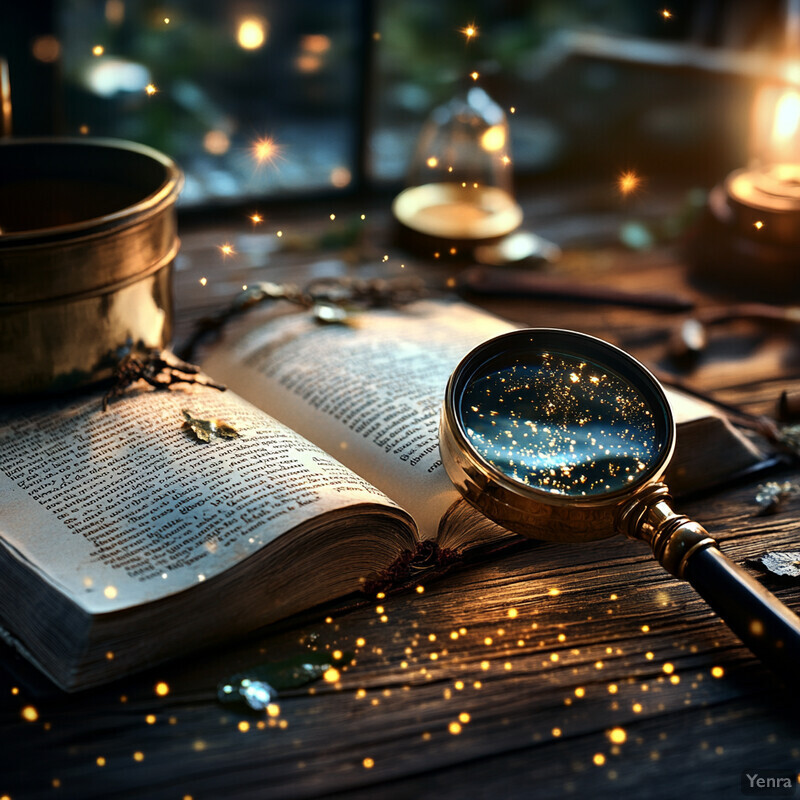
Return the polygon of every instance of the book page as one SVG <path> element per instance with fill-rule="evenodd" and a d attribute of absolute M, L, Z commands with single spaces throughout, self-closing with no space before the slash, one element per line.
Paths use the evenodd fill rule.
<path fill-rule="evenodd" d="M 438 445 L 439 414 L 448 378 L 461 359 L 482 341 L 513 329 L 513 325 L 466 304 L 423 301 L 403 310 L 378 310 L 356 315 L 348 325 L 319 325 L 307 314 L 293 313 L 266 320 L 256 315 L 231 330 L 226 342 L 212 351 L 203 363 L 206 371 L 320 446 L 395 500 L 414 517 L 422 538 L 436 538 L 440 518 L 459 496 L 441 464 Z"/>
<path fill-rule="evenodd" d="M 202 362 L 206 371 L 320 446 L 394 499 L 415 517 L 422 538 L 436 538 L 440 519 L 459 497 L 440 462 L 438 443 L 439 414 L 449 376 L 464 355 L 481 342 L 518 327 L 461 302 L 423 301 L 401 310 L 373 310 L 355 315 L 348 325 L 319 325 L 308 313 L 266 311 L 240 320 Z M 707 403 L 667 388 L 666 393 L 679 428 L 676 453 L 666 477 L 677 493 L 712 484 L 729 465 L 733 472 L 759 460 L 759 453 Z"/>
<path fill-rule="evenodd" d="M 178 592 L 221 573 L 287 531 L 326 512 L 365 503 L 394 507 L 386 497 L 322 451 L 231 393 L 196 386 L 186 391 L 135 391 L 112 402 L 107 412 L 102 412 L 100 396 L 53 400 L 0 410 L 0 543 L 92 614 L 115 611 Z M 182 428 L 184 408 L 197 417 L 223 419 L 242 434 L 237 440 L 216 438 L 202 444 Z"/>

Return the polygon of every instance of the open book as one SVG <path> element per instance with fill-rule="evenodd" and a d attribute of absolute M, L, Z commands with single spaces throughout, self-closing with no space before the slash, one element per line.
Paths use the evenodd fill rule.
<path fill-rule="evenodd" d="M 389 579 L 408 579 L 416 556 L 426 556 L 428 564 L 453 560 L 473 548 L 494 546 L 513 537 L 462 502 L 439 462 L 438 418 L 447 378 L 460 359 L 476 344 L 513 326 L 465 304 L 425 301 L 403 310 L 365 311 L 347 325 L 323 326 L 304 313 L 279 308 L 242 319 L 204 360 L 205 371 L 232 387 L 225 393 L 201 386 L 157 392 L 147 387 L 132 390 L 103 412 L 99 393 L 0 408 L 0 618 L 6 637 L 64 689 L 92 686 L 202 645 L 245 633 L 277 619 Z M 759 461 L 760 453 L 704 405 L 676 395 L 679 451 L 669 476 L 678 487 L 727 474 Z M 194 417 L 221 419 L 237 429 L 241 437 L 200 443 L 182 428 L 184 409 Z"/>

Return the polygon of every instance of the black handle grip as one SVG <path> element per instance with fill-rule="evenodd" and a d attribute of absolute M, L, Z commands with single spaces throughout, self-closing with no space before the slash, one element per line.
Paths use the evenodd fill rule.
<path fill-rule="evenodd" d="M 800 666 L 800 619 L 766 588 L 730 560 L 715 546 L 708 546 L 691 553 L 685 561 L 683 576 L 707 602 L 751 651 L 793 686 L 796 682 Z"/>

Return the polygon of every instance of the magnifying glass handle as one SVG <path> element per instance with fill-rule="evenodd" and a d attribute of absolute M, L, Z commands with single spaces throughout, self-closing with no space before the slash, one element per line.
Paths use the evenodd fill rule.
<path fill-rule="evenodd" d="M 708 545 L 690 554 L 684 563 L 683 576 L 757 657 L 792 684 L 796 683 L 800 662 L 800 619 L 776 597 L 741 568 L 732 562 L 714 545 Z"/>
<path fill-rule="evenodd" d="M 800 619 L 777 598 L 756 580 L 722 554 L 716 542 L 701 525 L 673 511 L 667 487 L 660 482 L 644 489 L 623 507 L 618 518 L 618 528 L 629 537 L 649 542 L 657 560 L 670 573 L 681 579 L 687 580 L 751 651 L 792 685 L 796 682 L 800 666 Z"/>

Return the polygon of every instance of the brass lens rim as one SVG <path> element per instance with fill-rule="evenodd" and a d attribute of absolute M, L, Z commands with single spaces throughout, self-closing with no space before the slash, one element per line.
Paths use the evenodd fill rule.
<path fill-rule="evenodd" d="M 569 507 L 586 509 L 615 507 L 641 489 L 660 479 L 672 456 L 675 445 L 675 423 L 666 395 L 660 383 L 645 366 L 621 349 L 596 337 L 574 331 L 552 328 L 528 328 L 510 332 L 491 339 L 472 350 L 458 365 L 448 381 L 441 417 L 440 443 L 444 465 L 451 479 L 468 500 L 501 524 L 508 524 L 509 520 L 524 521 L 528 515 L 534 515 L 542 505 L 565 508 Z M 461 396 L 466 387 L 492 361 L 507 354 L 524 352 L 534 346 L 538 353 L 549 351 L 573 355 L 597 364 L 615 373 L 641 391 L 654 413 L 662 417 L 655 422 L 663 444 L 658 457 L 628 486 L 602 494 L 586 496 L 551 493 L 540 488 L 523 484 L 507 476 L 481 456 L 466 434 L 459 409 Z M 488 510 L 490 506 L 507 512 L 508 516 L 502 521 Z M 611 530 L 601 534 L 611 536 Z"/>

